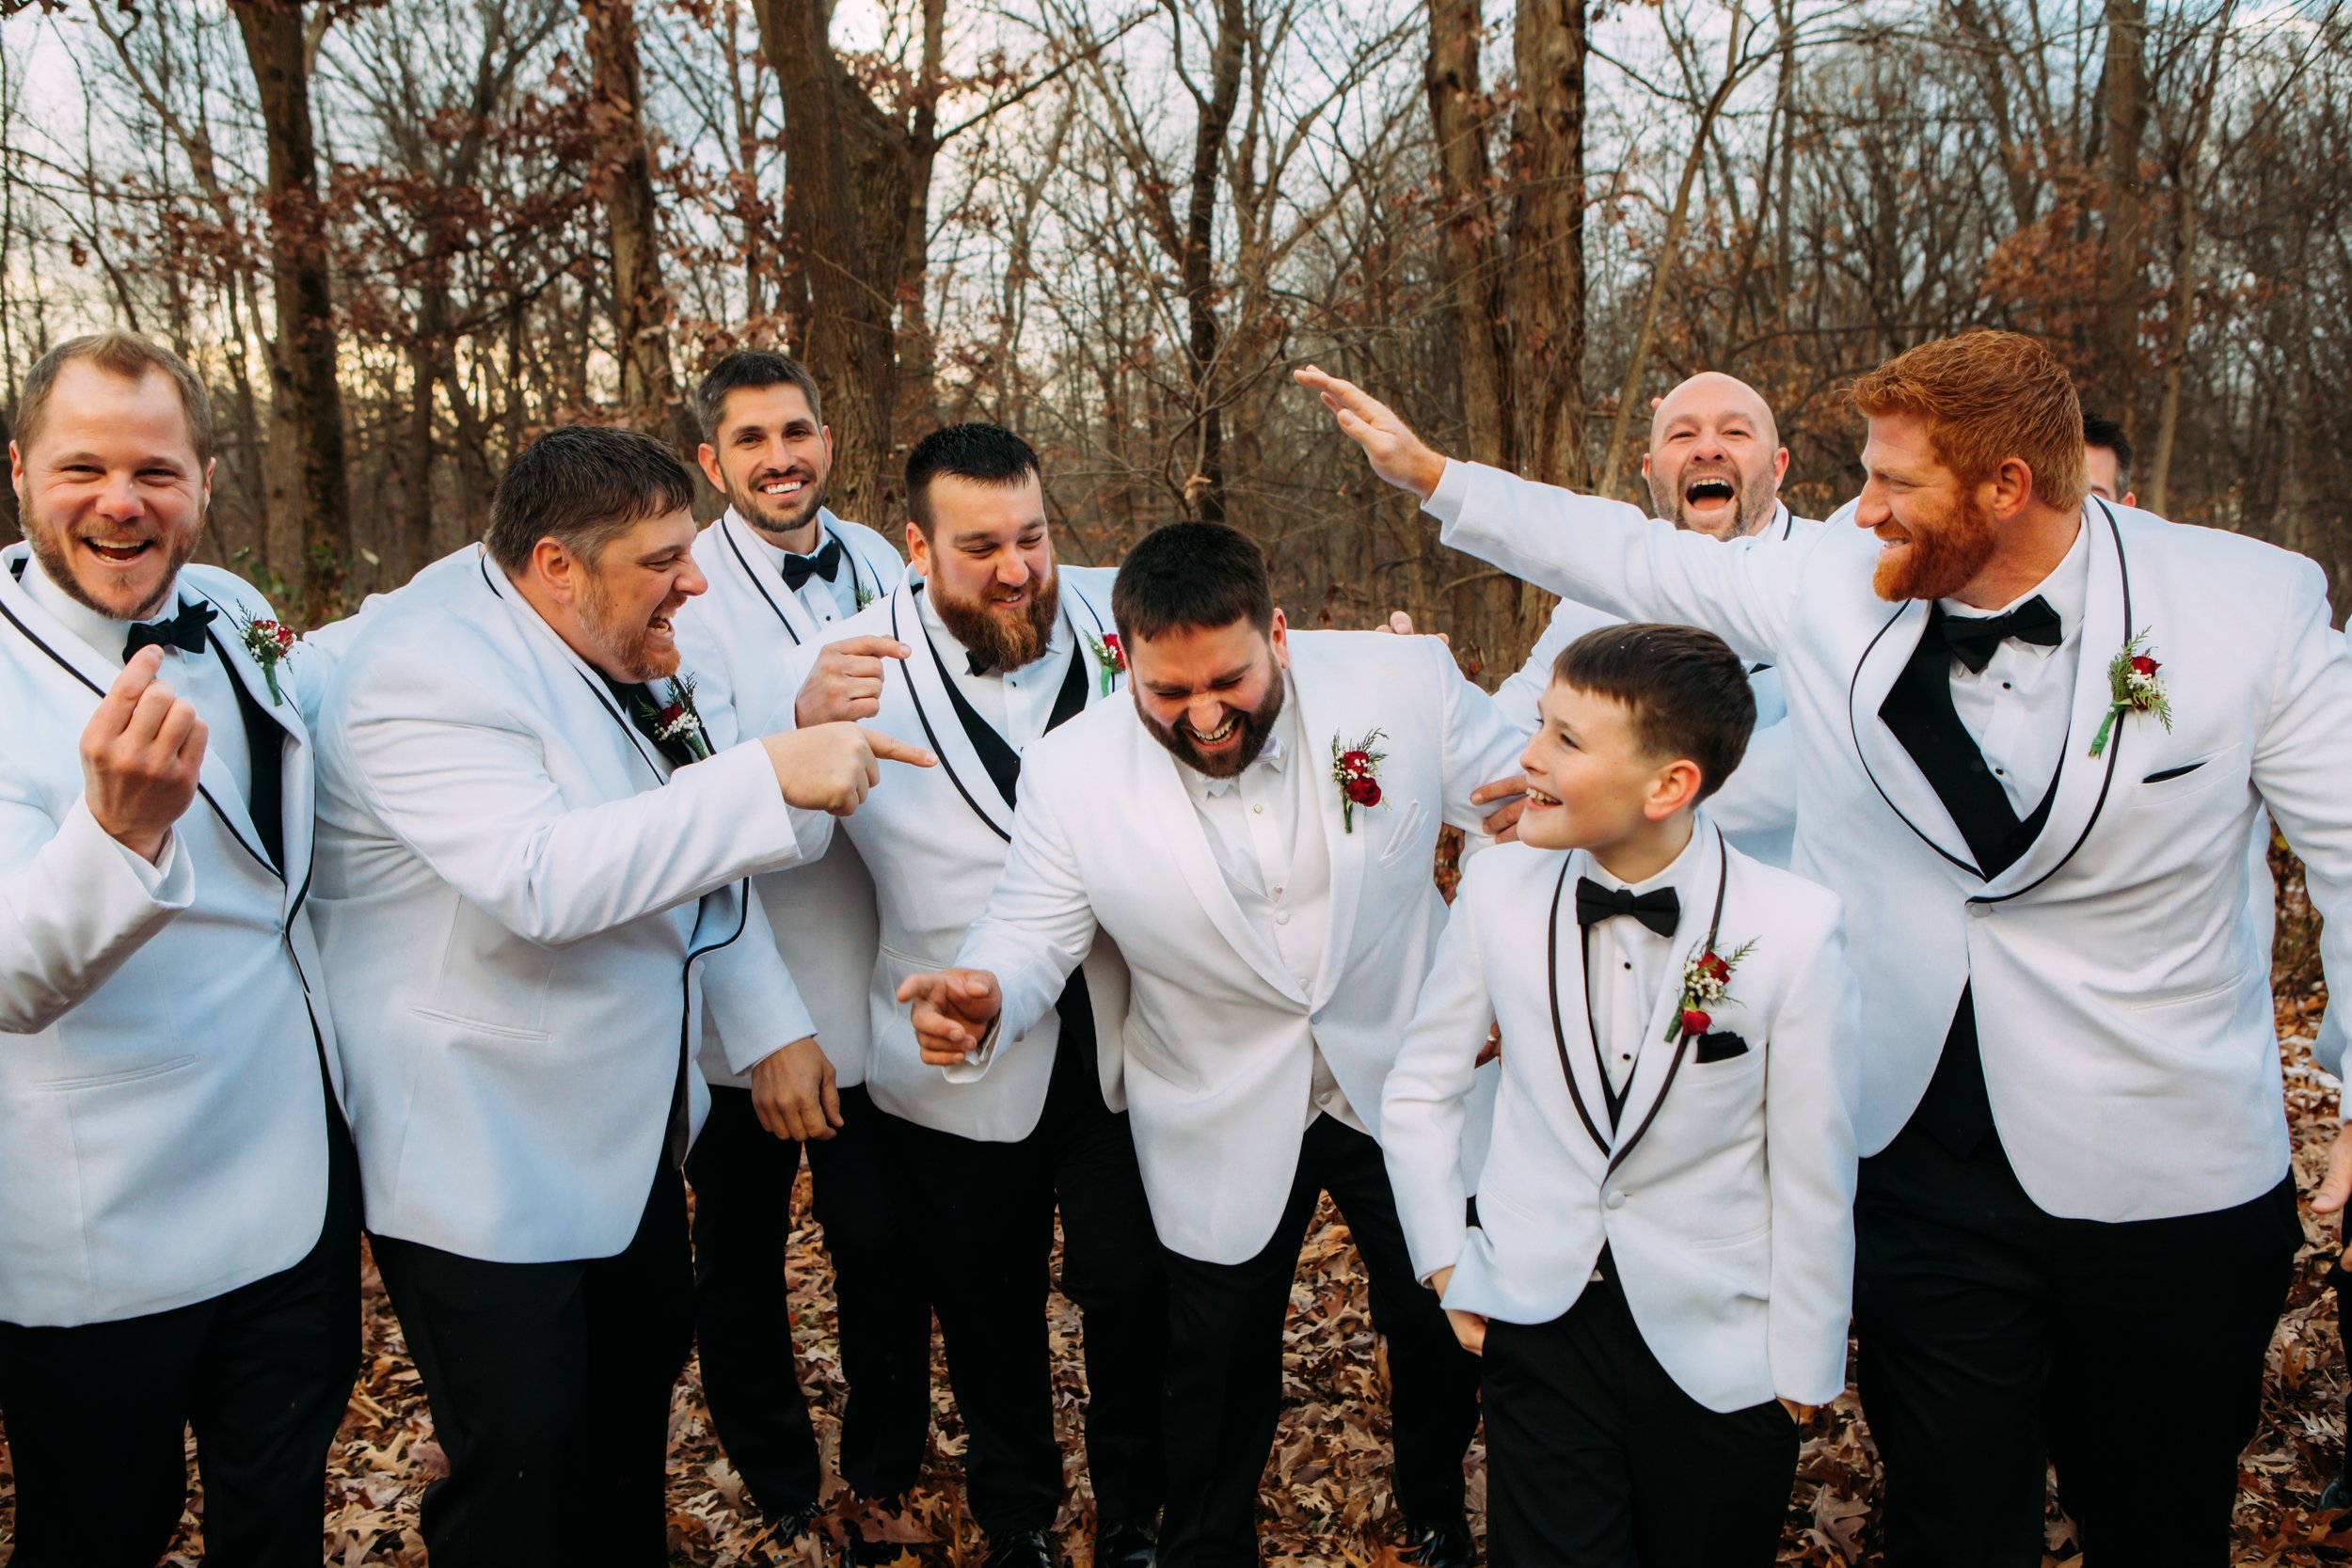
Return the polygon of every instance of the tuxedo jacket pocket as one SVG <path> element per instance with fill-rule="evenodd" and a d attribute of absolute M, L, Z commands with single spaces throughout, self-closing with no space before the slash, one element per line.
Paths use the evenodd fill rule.
<path fill-rule="evenodd" d="M 2185 776 L 2203 767 L 2208 759 L 2200 759 L 2193 762 L 2163 769 L 2147 775 L 2141 782 L 2148 784 L 2157 784 Z"/>
<path fill-rule="evenodd" d="M 1740 1035 L 1727 1031 L 1713 1031 L 1701 1036 L 1696 1043 L 1693 1059 L 1695 1063 L 1702 1065 L 1730 1060 L 1748 1053 L 1750 1046 Z"/>
<path fill-rule="evenodd" d="M 1427 814 L 1423 805 L 1416 800 L 1392 825 L 1389 826 L 1377 851 L 1377 863 L 1386 866 L 1413 849 Z M 1359 826 L 1363 827 L 1365 818 L 1377 815 L 1375 811 L 1359 812 Z"/>

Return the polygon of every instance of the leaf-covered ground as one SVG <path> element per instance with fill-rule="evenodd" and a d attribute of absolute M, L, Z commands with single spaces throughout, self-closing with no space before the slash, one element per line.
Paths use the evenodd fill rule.
<path fill-rule="evenodd" d="M 1346 1230 L 1327 1210 L 1303 1256 L 1288 1333 L 1287 1407 L 1264 1489 L 1264 1540 L 1269 1561 L 1286 1568 L 1377 1564 L 1396 1525 L 1384 1476 L 1387 1440 L 1381 1365 Z M 2262 1425 L 2241 1465 L 2237 1562 L 2283 1565 L 2352 1562 L 2352 1533 L 2313 1511 L 2319 1493 L 2341 1462 L 2346 1376 L 2332 1295 L 2320 1287 L 2328 1255 L 2307 1211 L 2311 1239 L 2270 1354 Z M 330 1465 L 325 1560 L 343 1568 L 371 1564 L 421 1568 L 425 1556 L 415 1528 L 419 1495 L 442 1460 L 394 1318 L 371 1271 L 367 1282 L 366 1361 Z M 778 1550 L 767 1541 L 714 1441 L 691 1368 L 673 1405 L 669 1491 L 674 1563 L 706 1566 L 819 1561 L 804 1548 Z M 1802 1456 L 1780 1561 L 1798 1565 L 1853 1565 L 1878 1562 L 1871 1519 L 1876 1476 L 1866 1433 L 1851 1396 L 1819 1417 Z M 962 1438 L 940 1368 L 934 1367 L 935 1459 L 898 1528 L 910 1564 L 977 1565 L 980 1544 L 955 1485 Z M 829 1271 L 813 1226 L 794 1237 L 795 1336 L 822 1434 L 831 1443 L 843 1387 L 832 1329 Z M 1058 1416 L 1071 1465 L 1071 1497 L 1061 1521 L 1069 1561 L 1086 1568 L 1089 1515 L 1076 1432 L 1083 1392 L 1074 1348 L 1075 1315 L 1056 1296 Z M 2313 1081 L 2300 1048 L 2289 1048 L 2297 1180 L 2308 1192 L 2323 1164 L 2336 1095 Z M 13 1505 L 9 1472 L 0 1461 L 0 1563 L 7 1560 Z M 201 1503 L 194 1497 L 175 1564 L 195 1564 Z M 2075 1560 L 2063 1520 L 2052 1516 L 2050 1564 Z M 1474 1446 L 1469 1463 L 1473 1523 L 1483 1504 L 1483 1453 Z M 2280 1005 L 2282 1033 L 2308 1034 L 2303 1009 L 2289 1000 Z"/>

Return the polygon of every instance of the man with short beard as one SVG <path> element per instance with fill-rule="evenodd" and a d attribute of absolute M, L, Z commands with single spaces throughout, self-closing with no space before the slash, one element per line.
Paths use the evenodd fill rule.
<path fill-rule="evenodd" d="M 212 495 L 212 428 L 202 383 L 175 354 L 125 332 L 69 339 L 38 360 L 23 385 L 9 452 L 24 540 L 0 552 L 0 661 L 10 695 L 0 772 L 0 1404 L 15 1481 L 14 1558 L 23 1568 L 150 1568 L 169 1547 L 187 1497 L 187 1433 L 195 1430 L 209 1559 L 262 1568 L 314 1568 L 320 1560 L 322 1473 L 358 1361 L 358 1179 L 335 1079 L 339 1061 L 309 909 L 313 751 L 299 712 L 309 671 L 277 659 L 271 607 L 228 571 L 191 563 Z"/>
<path fill-rule="evenodd" d="M 1421 496 L 1452 544 L 1550 587 L 1636 617 L 1682 614 L 1785 673 L 1804 800 L 1795 866 L 1845 900 L 1864 1006 L 1856 1318 L 1863 1405 L 1886 1468 L 1886 1560 L 1896 1568 L 2030 1568 L 2042 1560 L 2050 1433 L 2061 1435 L 2060 1483 L 2092 1568 L 2227 1562 L 2239 1454 L 2257 1419 L 2265 1353 L 2300 1241 L 2268 987 L 2268 955 L 2254 942 L 2246 844 L 2265 807 L 2305 859 L 2331 975 L 2352 943 L 2352 671 L 2313 562 L 2239 535 L 2183 527 L 2087 497 L 2080 407 L 2064 368 L 2041 342 L 2013 333 L 1978 332 L 1913 348 L 1861 378 L 1851 396 L 1868 429 L 1856 531 L 1830 531 L 1802 550 L 1714 550 L 1628 508 L 1568 507 L 1558 491 L 1437 455 L 1375 399 L 1317 372 L 1305 375 L 1384 478 Z M 2334 1212 L 2352 1190 L 2352 1138 L 2338 1137 L 2316 1209 Z"/>
<path fill-rule="evenodd" d="M 859 1500 L 888 1504 L 914 1484 L 926 1451 L 930 1419 L 930 1311 L 890 1200 L 877 1112 L 865 1085 L 870 1037 L 867 991 L 879 938 L 873 884 L 852 843 L 841 834 L 817 863 L 758 876 L 753 885 L 823 1041 L 771 1056 L 749 1077 L 729 1071 L 722 1039 L 706 1037 L 699 1058 L 713 1105 L 686 1172 L 695 1196 L 696 1337 L 702 1384 L 721 1446 L 781 1541 L 813 1527 L 824 1481 L 824 1462 L 796 1370 L 786 1266 L 797 1175 L 805 1148 L 815 1214 L 833 1267 L 842 1370 L 850 1390 L 842 1413 L 837 1469 Z M 771 351 L 737 350 L 712 365 L 696 392 L 704 475 L 726 496 L 730 509 L 696 537 L 693 558 L 711 587 L 679 621 L 679 648 L 708 699 L 763 718 L 791 700 L 797 650 L 830 641 L 833 626 L 898 586 L 905 569 L 896 547 L 875 531 L 836 517 L 823 502 L 834 454 L 816 380 L 799 363 Z M 834 675 L 851 680 L 904 647 L 884 638 L 831 644 L 820 657 Z M 872 703 L 844 705 L 842 718 L 871 718 Z"/>
<path fill-rule="evenodd" d="M 967 1432 L 964 1490 L 993 1568 L 1045 1568 L 1059 1560 L 1050 1532 L 1063 1499 L 1046 1298 L 1057 1212 L 1064 1240 L 1060 1287 L 1081 1312 L 1088 1390 L 1085 1439 L 1096 1515 L 1092 1560 L 1108 1568 L 1150 1563 L 1164 1488 L 1161 1390 L 1165 1373 L 1166 1291 L 1136 1163 L 1119 1069 L 1127 974 L 1111 943 L 1102 943 L 1051 1000 L 1019 1065 L 975 1090 L 948 1084 L 922 1062 L 897 987 L 908 974 L 946 963 L 1001 874 L 1027 756 L 1046 735 L 1095 705 L 1119 706 L 1122 664 L 1108 606 L 1113 572 L 1056 563 L 1036 454 L 1018 436 L 991 424 L 963 424 L 933 432 L 911 451 L 905 471 L 913 577 L 865 610 L 826 629 L 834 647 L 803 652 L 806 680 L 780 724 L 862 714 L 876 728 L 936 750 L 943 764 L 914 787 L 886 790 L 846 827 L 872 877 L 881 922 L 880 958 L 870 973 L 873 1042 L 866 1077 L 905 1223 L 940 1324 L 953 1393 Z"/>
<path fill-rule="evenodd" d="M 1105 704 L 1045 739 L 1030 761 L 1005 869 L 982 917 L 938 972 L 906 976 L 898 990 L 925 1060 L 947 1069 L 941 1092 L 985 1096 L 1003 1079 L 1044 1070 L 1036 1035 L 1071 972 L 1115 942 L 1133 974 L 1119 1053 L 1153 1223 L 1169 1276 L 1168 1497 L 1158 1561 L 1178 1568 L 1255 1564 L 1258 1488 L 1280 1411 L 1284 1322 L 1305 1233 L 1325 1193 L 1340 1207 L 1367 1271 L 1374 1326 L 1388 1341 L 1402 1561 L 1461 1568 L 1474 1560 L 1463 1503 L 1463 1454 L 1477 1422 L 1476 1367 L 1412 1273 L 1375 1131 L 1383 1085 L 1444 919 L 1430 873 L 1440 822 L 1475 826 L 1470 791 L 1518 756 L 1522 740 L 1434 640 L 1286 629 L 1256 544 L 1223 525 L 1174 523 L 1145 535 L 1122 563 L 1112 597 L 1131 668 L 1133 703 Z"/>
<path fill-rule="evenodd" d="M 420 1524 L 436 1566 L 658 1562 L 667 1555 L 663 1480 L 671 1388 L 690 1349 L 693 1306 L 680 1166 L 709 1101 L 691 1057 L 707 1022 L 739 1073 L 781 1051 L 808 1052 L 816 1033 L 744 879 L 803 860 L 826 839 L 828 814 L 853 811 L 879 779 L 878 758 L 928 764 L 926 754 L 845 723 L 739 742 L 732 710 L 699 699 L 677 654 L 674 616 L 707 585 L 692 559 L 691 476 L 660 441 L 624 430 L 564 426 L 525 447 L 501 476 L 481 559 L 436 569 L 359 619 L 321 706 L 319 844 L 313 894 L 327 997 L 343 1032 L 349 1102 L 373 1254 L 421 1377 L 450 1471 L 426 1489 Z"/>

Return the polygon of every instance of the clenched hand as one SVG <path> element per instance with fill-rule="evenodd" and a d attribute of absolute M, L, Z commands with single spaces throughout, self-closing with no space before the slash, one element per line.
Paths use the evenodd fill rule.
<path fill-rule="evenodd" d="M 876 716 L 883 685 L 883 658 L 909 658 L 912 650 L 905 644 L 888 637 L 873 636 L 849 639 L 823 648 L 795 700 L 796 721 L 804 727 L 831 721 L 865 720 Z"/>
<path fill-rule="evenodd" d="M 101 829 L 151 863 L 159 862 L 172 827 L 194 800 L 208 731 L 191 705 L 157 676 L 164 652 L 151 646 L 130 659 L 97 706 L 80 739 L 87 808 Z"/>

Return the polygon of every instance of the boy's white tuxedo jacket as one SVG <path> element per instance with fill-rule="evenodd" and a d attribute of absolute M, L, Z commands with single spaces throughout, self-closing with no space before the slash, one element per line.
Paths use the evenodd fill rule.
<path fill-rule="evenodd" d="M 789 706 L 800 684 L 787 673 L 805 674 L 809 662 L 794 657 L 803 646 L 837 641 L 842 622 L 819 623 L 786 586 L 755 532 L 731 509 L 699 533 L 692 554 L 710 585 L 676 616 L 678 648 L 711 701 L 733 708 L 747 736 L 770 733 L 769 715 Z M 876 902 L 872 881 L 850 836 L 835 833 L 822 857 L 808 865 L 760 875 L 753 883 L 778 946 L 818 1026 L 818 1037 L 843 1087 L 864 1083 L 871 1037 L 867 991 L 878 951 Z M 819 510 L 821 536 L 840 542 L 844 558 L 838 570 L 851 575 L 861 599 L 878 599 L 895 591 L 906 573 L 898 554 L 880 533 Z M 723 1043 L 707 1034 L 699 1060 L 709 1082 L 740 1085 L 746 1081 L 726 1067 Z M 894 767 L 893 780 L 911 770 Z"/>
<path fill-rule="evenodd" d="M 1017 1068 L 1035 1053 L 1018 1037 L 1049 1010 L 1062 975 L 1101 932 L 1117 941 L 1134 979 L 1122 1034 L 1127 1102 L 1148 1196 L 1162 1243 L 1189 1257 L 1226 1264 L 1252 1258 L 1271 1237 L 1288 1196 L 1309 1115 L 1313 1048 L 1319 1047 L 1348 1102 L 1367 1126 L 1375 1126 L 1382 1087 L 1445 917 L 1432 874 L 1440 821 L 1474 830 L 1486 814 L 1468 800 L 1478 784 L 1511 774 L 1524 742 L 1435 639 L 1316 630 L 1288 635 L 1303 768 L 1309 768 L 1330 863 L 1330 922 L 1314 986 L 1303 989 L 1233 899 L 1173 758 L 1127 705 L 1104 705 L 1055 732 L 1030 752 L 1011 855 L 986 912 L 953 961 L 997 974 L 1005 1001 L 996 1044 L 948 1075 L 962 1078 Z M 1382 800 L 1344 830 L 1331 749 L 1355 747 L 1376 729 Z"/>
<path fill-rule="evenodd" d="M 664 1146 L 682 1039 L 697 1039 L 707 1006 L 738 1070 L 815 1029 L 742 879 L 800 859 L 809 818 L 785 806 L 763 747 L 735 741 L 735 715 L 721 704 L 701 709 L 716 755 L 672 774 L 598 679 L 485 558 L 471 570 L 425 573 L 367 616 L 340 656 L 321 730 L 319 851 L 313 900 L 330 996 L 345 1020 L 344 1053 L 370 1229 L 487 1261 L 533 1262 L 612 1256 L 633 1235 Z M 698 1072 L 686 1073 L 696 1125 L 709 1103 Z"/>
<path fill-rule="evenodd" d="M 2249 918 L 2249 836 L 2265 805 L 2306 862 L 2328 973 L 2341 975 L 2352 928 L 2352 662 L 2328 620 L 2323 574 L 2312 562 L 2257 541 L 2088 501 L 2088 597 L 2071 720 L 2047 826 L 2020 860 L 1988 882 L 1978 876 L 1954 821 L 1878 711 L 1924 631 L 1928 603 L 1882 601 L 1871 588 L 1877 540 L 1852 528 L 1788 546 L 1695 540 L 1619 503 L 1577 496 L 1477 466 L 1451 464 L 1430 503 L 1448 543 L 1565 594 L 1642 619 L 1681 619 L 1715 629 L 1743 657 L 1772 660 L 1782 672 L 1804 800 L 1793 869 L 1832 888 L 1844 902 L 1863 998 L 1866 1051 L 1859 1146 L 1875 1154 L 1905 1125 L 1927 1087 L 1963 985 L 1971 988 L 1992 1111 L 2008 1157 L 2034 1203 L 2054 1215 L 2117 1222 L 2210 1211 L 2251 1199 L 2281 1180 L 2289 1156 L 2267 973 Z M 2100 758 L 2088 754 L 2109 702 L 2109 661 L 2143 631 L 2171 700 L 2172 724 L 2126 713 Z"/>
<path fill-rule="evenodd" d="M 1792 856 L 1798 805 L 1795 758 L 1779 671 L 1768 664 L 1752 668 L 1749 679 L 1757 708 L 1755 729 L 1737 769 L 1708 800 L 1708 816 L 1740 849 L 1772 865 L 1787 868 Z M 1541 726 L 1538 704 L 1549 682 L 1553 662 L 1566 647 L 1589 632 L 1626 622 L 1623 617 L 1565 598 L 1560 600 L 1523 665 L 1497 689 L 1494 699 L 1524 735 Z M 1770 545 L 1808 539 L 1825 526 L 1820 521 L 1795 517 L 1784 503 L 1756 538 Z"/>
<path fill-rule="evenodd" d="M 159 879 L 142 874 L 87 811 L 80 736 L 119 671 L 26 595 L 17 573 L 37 570 L 22 542 L 0 551 L 0 676 L 15 695 L 0 770 L 0 1322 L 60 1327 L 129 1318 L 205 1300 L 294 1265 L 317 1243 L 326 1213 L 328 1123 L 320 1073 L 341 1070 L 307 905 L 311 870 L 313 756 L 292 666 L 280 666 L 281 704 L 225 615 L 210 628 L 215 654 L 282 731 L 280 773 L 283 874 L 270 864 L 225 753 L 238 739 L 215 734 L 200 765 L 199 794 L 174 828 Z M 274 612 L 255 590 L 225 571 L 191 563 L 179 575 L 178 595 L 267 620 Z"/>
<path fill-rule="evenodd" d="M 1470 862 L 1382 1101 L 1384 1150 L 1417 1275 L 1453 1266 L 1444 1305 L 1511 1323 L 1545 1324 L 1575 1304 L 1606 1245 L 1643 1338 L 1678 1386 L 1708 1409 L 1729 1412 L 1775 1397 L 1823 1404 L 1843 1388 L 1852 1268 L 1856 1155 L 1851 1111 L 1860 1078 L 1859 1003 L 1834 895 L 1731 848 L 1702 816 L 1696 864 L 1616 1127 L 1607 1121 L 1605 1082 L 1591 1041 L 1574 884 L 1594 870 L 1589 856 L 1505 844 Z M 1715 951 L 1727 958 L 1751 942 L 1709 1022 L 1745 1040 L 1745 1053 L 1708 1063 L 1668 1042 L 1687 959 L 1704 950 L 1718 885 L 1724 900 Z M 1498 1021 L 1504 1042 L 1491 1142 L 1477 1191 L 1478 1226 L 1468 1226 L 1457 1156 L 1474 1060 Z"/>
<path fill-rule="evenodd" d="M 920 617 L 915 578 L 908 578 L 883 599 L 824 629 L 824 643 L 868 636 L 889 636 L 912 648 L 910 658 L 884 660 L 884 689 L 870 725 L 936 753 L 935 768 L 890 767 L 856 814 L 842 823 L 872 879 L 880 923 L 878 957 L 866 971 L 872 1045 L 865 1074 L 868 1092 L 882 1110 L 924 1126 L 985 1142 L 1017 1142 L 1035 1129 L 1043 1110 L 1061 1023 L 1049 997 L 1016 1060 L 983 1084 L 957 1085 L 920 1060 L 908 1008 L 896 995 L 904 977 L 948 967 L 1003 873 L 1015 816 L 988 774 L 954 710 Z M 1061 616 L 1086 680 L 1089 708 L 1129 708 L 1123 676 L 1104 694 L 1089 641 L 1115 630 L 1109 602 L 1115 569 L 1058 565 Z M 1127 1009 L 1128 976 L 1117 945 L 1104 941 L 1084 959 L 1103 1094 L 1112 1110 L 1124 1108 L 1119 1034 Z M 795 660 L 769 724 L 774 730 L 793 727 L 792 698 L 819 648 L 811 642 Z M 1050 771 L 1041 742 L 1027 749 L 1017 792 L 1025 799 Z M 1078 726 L 1081 715 L 1052 734 Z"/>

